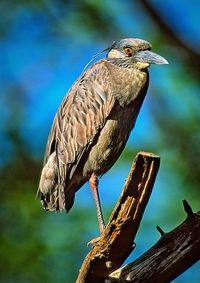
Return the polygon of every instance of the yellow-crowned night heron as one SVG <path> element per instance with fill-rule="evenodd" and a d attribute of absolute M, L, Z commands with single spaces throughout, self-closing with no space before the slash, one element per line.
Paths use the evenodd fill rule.
<path fill-rule="evenodd" d="M 75 193 L 89 180 L 93 195 L 95 200 L 100 230 L 102 232 L 104 228 L 104 224 L 102 216 L 98 193 L 98 177 L 102 175 L 112 167 L 120 155 L 126 144 L 127 140 L 134 125 L 138 114 L 147 91 L 149 81 L 147 68 L 152 64 L 167 64 L 167 61 L 162 57 L 150 51 L 151 47 L 150 43 L 141 39 L 129 38 L 114 42 L 108 50 L 107 57 L 98 61 L 88 68 L 74 83 L 60 106 L 56 115 L 49 135 L 39 187 L 39 191 L 44 209 L 52 211 L 56 210 L 60 211 L 64 209 L 68 212 L 73 205 Z"/>

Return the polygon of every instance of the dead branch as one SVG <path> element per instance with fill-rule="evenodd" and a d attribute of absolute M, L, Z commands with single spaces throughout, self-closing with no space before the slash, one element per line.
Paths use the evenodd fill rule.
<path fill-rule="evenodd" d="M 88 254 L 85 259 L 80 270 L 76 283 L 102 282 L 113 271 L 120 267 L 133 250 L 134 246 L 134 239 L 138 229 L 146 206 L 150 196 L 159 167 L 160 159 L 159 157 L 150 153 L 139 152 L 132 166 L 130 173 L 123 189 L 119 200 L 111 216 L 103 234 L 100 238 L 96 239 L 92 244 L 92 249 Z"/>
<path fill-rule="evenodd" d="M 149 282 L 153 283 L 160 282 L 164 283 L 166 282 L 170 282 L 200 259 L 200 212 L 194 214 L 186 201 L 184 201 L 184 208 L 187 214 L 186 220 L 179 226 L 169 233 L 165 233 L 161 232 L 162 235 L 160 240 L 151 248 L 135 261 L 117 270 L 110 275 L 110 279 L 108 279 L 104 282 L 110 283 L 131 282 L 137 283 L 142 282 Z"/>

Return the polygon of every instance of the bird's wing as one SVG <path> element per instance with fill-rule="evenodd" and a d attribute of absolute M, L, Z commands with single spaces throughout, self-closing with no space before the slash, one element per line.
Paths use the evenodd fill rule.
<path fill-rule="evenodd" d="M 101 60 L 89 68 L 75 83 L 69 91 L 68 95 L 64 99 L 55 117 L 49 137 L 46 149 L 45 159 L 44 163 L 46 164 L 52 152 L 56 151 L 57 163 L 60 177 L 65 181 L 67 175 L 69 179 L 72 178 L 73 174 L 82 158 L 83 155 L 88 148 L 93 142 L 96 136 L 104 125 L 114 106 L 114 99 L 112 95 L 111 88 L 110 74 L 105 61 Z"/>

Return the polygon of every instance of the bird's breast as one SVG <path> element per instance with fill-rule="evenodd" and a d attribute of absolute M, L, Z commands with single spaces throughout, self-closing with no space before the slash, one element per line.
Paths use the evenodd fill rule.
<path fill-rule="evenodd" d="M 116 161 L 120 155 L 125 146 L 130 133 L 134 125 L 135 119 L 136 117 L 134 113 L 134 109 L 128 108 L 130 109 L 123 109 L 119 106 L 113 114 L 107 121 L 105 125 L 100 132 L 99 136 L 95 145 L 93 145 L 89 154 L 87 161 L 84 166 L 83 171 L 83 176 L 87 176 L 93 173 L 99 175 L 103 174 L 111 168 Z"/>
<path fill-rule="evenodd" d="M 116 75 L 115 80 L 115 84 L 113 84 L 113 88 L 114 90 L 113 92 L 116 99 L 122 107 L 126 107 L 131 104 L 136 102 L 145 92 L 145 95 L 148 87 L 148 72 L 146 71 L 142 71 L 134 69 L 126 69 L 123 73 L 119 71 Z"/>

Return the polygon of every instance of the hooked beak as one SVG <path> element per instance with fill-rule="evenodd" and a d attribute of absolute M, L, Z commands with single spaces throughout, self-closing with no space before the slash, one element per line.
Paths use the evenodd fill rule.
<path fill-rule="evenodd" d="M 155 64 L 169 64 L 167 60 L 161 56 L 148 50 L 143 50 L 145 51 L 138 51 L 134 56 L 134 58 L 138 61 L 142 63 Z"/>

